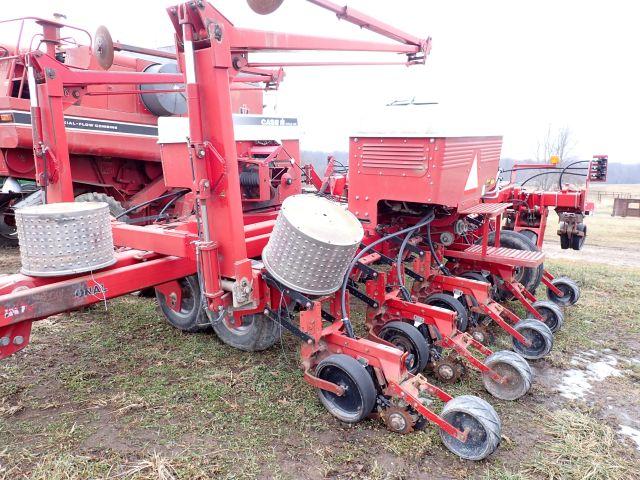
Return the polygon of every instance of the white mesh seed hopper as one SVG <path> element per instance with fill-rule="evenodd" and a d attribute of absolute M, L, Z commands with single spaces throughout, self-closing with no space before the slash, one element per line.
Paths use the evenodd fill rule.
<path fill-rule="evenodd" d="M 26 275 L 41 277 L 63 276 L 98 270 L 111 265 L 116 262 L 111 226 L 111 221 L 108 204 L 100 202 L 79 202 L 77 203 L 59 203 L 31 206 L 17 209 L 15 214 L 22 266 L 21 272 Z"/>
<path fill-rule="evenodd" d="M 333 293 L 339 289 L 349 264 L 352 260 L 364 235 L 363 229 L 357 218 L 342 205 L 317 195 L 305 194 L 289 197 L 284 201 L 269 240 L 262 254 L 262 259 L 266 269 L 274 278 L 286 286 L 299 292 L 311 295 L 324 295 Z"/>

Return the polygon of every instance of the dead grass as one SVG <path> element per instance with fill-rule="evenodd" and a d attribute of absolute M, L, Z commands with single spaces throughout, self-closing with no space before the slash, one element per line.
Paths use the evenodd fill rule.
<path fill-rule="evenodd" d="M 109 311 L 99 307 L 57 318 L 53 325 L 42 322 L 34 328 L 33 343 L 27 350 L 0 363 L 0 462 L 0 480 L 44 479 L 133 478 L 139 480 L 228 478 L 325 479 L 459 479 L 482 478 L 502 480 L 581 478 L 589 461 L 599 466 L 593 479 L 633 478 L 624 459 L 638 460 L 631 447 L 623 453 L 615 448 L 615 425 L 605 423 L 597 409 L 581 412 L 563 409 L 562 399 L 536 385 L 531 395 L 512 404 L 488 398 L 477 375 L 470 374 L 459 385 L 443 387 L 453 394 L 476 394 L 491 401 L 503 420 L 505 438 L 499 452 L 486 462 L 475 464 L 458 460 L 444 450 L 434 428 L 407 436 L 392 435 L 374 420 L 350 428 L 338 423 L 320 406 L 313 390 L 303 382 L 297 360 L 297 342 L 289 336 L 268 352 L 251 355 L 226 347 L 213 334 L 185 335 L 164 324 L 153 301 L 129 296 L 109 303 Z M 617 347 L 617 354 L 640 357 L 640 270 L 552 260 L 547 264 L 554 274 L 565 273 L 575 278 L 584 288 L 580 304 L 566 311 L 565 329 L 556 337 L 556 345 L 549 364 L 563 368 L 571 355 L 584 349 Z M 628 395 L 635 378 L 631 374 L 620 379 L 622 394 Z M 598 442 L 613 457 L 602 460 L 596 456 Z M 560 467 L 547 466 L 545 462 L 556 462 Z"/>
<path fill-rule="evenodd" d="M 525 469 L 524 473 L 551 480 L 557 480 L 571 478 L 587 480 L 627 480 L 631 478 L 632 464 L 626 457 L 612 428 L 598 421 L 591 416 L 574 410 L 562 409 L 543 416 L 546 425 L 545 432 L 552 437 L 540 445 L 533 459 Z"/>

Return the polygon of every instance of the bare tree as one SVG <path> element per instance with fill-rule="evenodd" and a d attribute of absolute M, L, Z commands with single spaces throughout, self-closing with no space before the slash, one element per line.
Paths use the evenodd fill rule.
<path fill-rule="evenodd" d="M 558 168 L 565 166 L 573 159 L 570 157 L 574 144 L 571 129 L 567 126 L 555 129 L 549 124 L 545 135 L 538 141 L 536 153 L 536 158 L 539 163 L 549 163 L 553 156 L 559 157 L 559 161 Z M 532 178 L 526 184 L 532 187 L 537 187 L 546 190 L 552 190 L 557 188 L 559 182 L 559 178 L 558 174 L 552 173 L 548 170 L 540 169 L 542 170 L 530 170 L 523 173 L 523 178 L 518 179 L 525 182 L 528 178 Z M 566 172 L 563 176 L 563 184 L 567 181 L 574 182 L 580 178 L 572 175 L 571 172 Z"/>
<path fill-rule="evenodd" d="M 570 154 L 574 146 L 571 129 L 567 126 L 562 127 L 554 130 L 551 125 L 548 125 L 546 133 L 542 139 L 538 140 L 536 155 L 537 160 L 542 163 L 549 163 L 551 156 L 558 156 L 561 162 L 565 161 Z"/>

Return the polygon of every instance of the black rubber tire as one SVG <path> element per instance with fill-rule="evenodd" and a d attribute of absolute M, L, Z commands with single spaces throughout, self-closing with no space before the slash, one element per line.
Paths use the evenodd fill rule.
<path fill-rule="evenodd" d="M 125 210 L 121 203 L 112 197 L 108 195 L 103 193 L 94 192 L 90 192 L 79 195 L 75 198 L 75 202 L 101 202 L 106 203 L 109 207 L 110 214 L 114 217 L 117 217 L 122 214 Z M 126 214 L 117 219 L 120 221 L 126 222 L 129 218 Z"/>
<path fill-rule="evenodd" d="M 534 252 L 539 250 L 535 244 L 524 234 L 510 230 L 501 230 L 500 237 L 500 243 L 501 247 Z M 519 283 L 523 284 L 531 294 L 535 292 L 541 282 L 544 271 L 544 264 L 541 264 L 537 267 L 522 268 L 520 276 Z M 496 235 L 492 231 L 489 235 L 489 245 L 493 244 Z M 512 296 L 509 294 L 507 300 Z"/>
<path fill-rule="evenodd" d="M 513 350 L 527 360 L 537 360 L 542 358 L 549 354 L 552 349 L 554 341 L 553 334 L 548 326 L 536 319 L 524 319 L 517 323 L 513 328 L 533 344 L 529 347 L 523 345 L 514 338 L 512 338 Z"/>
<path fill-rule="evenodd" d="M 491 282 L 491 280 L 486 277 L 480 272 L 472 271 L 461 273 L 460 277 L 477 281 L 490 284 L 489 294 L 492 298 L 494 294 L 494 288 Z M 470 326 L 477 326 L 480 322 L 482 316 L 479 313 L 470 311 L 470 307 L 474 307 L 478 305 L 476 299 L 469 297 L 469 300 L 465 300 L 464 304 L 467 308 L 470 322 Z"/>
<path fill-rule="evenodd" d="M 282 331 L 280 325 L 270 319 L 262 314 L 254 314 L 243 317 L 243 325 L 238 328 L 232 328 L 224 319 L 214 324 L 213 328 L 218 337 L 226 344 L 240 350 L 250 352 L 263 351 L 273 346 L 280 337 Z"/>
<path fill-rule="evenodd" d="M 585 234 L 582 236 L 577 235 L 573 235 L 571 239 L 571 248 L 575 250 L 581 250 L 583 247 L 586 240 L 587 232 L 587 226 L 582 223 L 577 225 L 577 230 Z"/>
<path fill-rule="evenodd" d="M 530 240 L 533 244 L 537 246 L 538 236 L 535 232 L 531 230 L 525 229 L 526 230 L 521 230 L 517 233 L 519 233 L 523 235 Z"/>
<path fill-rule="evenodd" d="M 460 277 L 486 283 L 491 283 L 489 279 L 482 274 L 481 272 L 473 271 L 468 271 L 470 272 L 465 272 L 460 275 Z"/>
<path fill-rule="evenodd" d="M 469 434 L 466 442 L 462 442 L 440 429 L 441 439 L 446 447 L 460 458 L 477 461 L 485 459 L 496 450 L 501 440 L 501 421 L 492 406 L 481 398 L 469 395 L 464 395 L 451 399 L 443 409 L 440 416 L 459 430 L 468 430 Z"/>
<path fill-rule="evenodd" d="M 347 387 L 344 395 L 340 397 L 327 391 L 318 388 L 318 395 L 321 402 L 330 413 L 339 420 L 346 423 L 356 423 L 367 417 L 372 411 L 375 405 L 377 393 L 374 382 L 366 368 L 355 359 L 345 354 L 333 354 L 320 362 L 316 369 L 316 376 L 320 378 L 342 386 Z"/>
<path fill-rule="evenodd" d="M 162 313 L 169 324 L 182 331 L 190 333 L 195 333 L 205 331 L 211 326 L 205 310 L 202 305 L 202 300 L 200 292 L 200 287 L 197 276 L 190 276 L 178 280 L 182 288 L 182 300 L 181 311 L 177 312 L 168 305 L 164 295 L 157 290 L 155 290 L 156 299 Z"/>
<path fill-rule="evenodd" d="M 4 223 L 3 216 L 4 215 L 0 215 L 0 246 L 7 246 L 14 247 L 18 246 L 18 238 L 16 229 L 13 227 Z"/>
<path fill-rule="evenodd" d="M 554 333 L 561 330 L 564 322 L 564 316 L 562 310 L 555 303 L 547 301 L 537 301 L 531 305 L 544 317 L 544 322 L 550 329 Z"/>
<path fill-rule="evenodd" d="M 493 380 L 488 372 L 483 374 L 483 383 L 487 391 L 493 396 L 502 400 L 513 401 L 518 399 L 525 395 L 531 388 L 533 376 L 533 372 L 530 366 L 524 358 L 515 352 L 509 351 L 499 351 L 490 355 L 485 359 L 484 364 L 507 380 L 503 384 Z"/>
<path fill-rule="evenodd" d="M 561 297 L 557 296 L 554 292 L 547 288 L 547 298 L 558 306 L 571 306 L 576 304 L 580 297 L 580 289 L 576 282 L 569 278 L 565 277 L 558 277 L 553 280 L 552 284 L 563 292 L 563 296 Z"/>
<path fill-rule="evenodd" d="M 427 367 L 430 357 L 430 348 L 428 342 L 419 330 L 411 324 L 399 321 L 394 321 L 386 324 L 380 331 L 378 335 L 381 339 L 385 340 L 391 343 L 401 350 L 410 353 L 413 357 L 412 364 L 407 366 L 409 372 L 415 375 L 421 372 Z"/>
<path fill-rule="evenodd" d="M 435 306 L 456 312 L 457 317 L 456 326 L 460 332 L 466 332 L 469 326 L 469 319 L 466 307 L 461 302 L 451 295 L 446 293 L 437 293 L 429 296 L 422 303 L 432 306 Z"/>
<path fill-rule="evenodd" d="M 571 242 L 569 236 L 565 233 L 559 235 L 560 239 L 560 243 L 561 249 L 565 250 L 570 248 L 571 246 Z M 559 230 L 563 231 L 566 227 L 566 223 L 564 222 L 560 222 L 559 226 Z"/>

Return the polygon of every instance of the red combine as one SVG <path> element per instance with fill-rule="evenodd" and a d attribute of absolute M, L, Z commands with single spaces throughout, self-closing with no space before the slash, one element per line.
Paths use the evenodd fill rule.
<path fill-rule="evenodd" d="M 132 206 L 145 204 L 124 218 L 137 217 L 133 223 L 148 223 L 156 220 L 169 200 L 160 198 L 169 191 L 164 181 L 158 137 L 158 117 L 184 115 L 188 109 L 181 84 L 151 85 L 146 84 L 90 85 L 80 94 L 64 104 L 64 134 L 59 141 L 66 141 L 69 154 L 69 171 L 63 171 L 64 165 L 42 150 L 42 145 L 36 145 L 36 159 L 34 163 L 34 140 L 30 104 L 32 94 L 25 59 L 34 41 L 22 33 L 33 23 L 39 25 L 48 39 L 40 41 L 50 56 L 70 69 L 121 72 L 155 73 L 178 72 L 175 53 L 141 48 L 113 42 L 107 30 L 101 27 L 93 38 L 87 31 L 55 21 L 35 18 L 0 21 L 0 25 L 19 24 L 19 34 L 14 45 L 0 45 L 0 77 L 4 79 L 0 96 L 0 179 L 4 178 L 0 195 L 0 236 L 17 243 L 13 210 L 15 204 L 29 195 L 34 195 L 29 204 L 43 202 L 35 182 L 41 187 L 65 177 L 73 180 L 60 195 L 86 201 L 97 200 L 108 203 L 114 216 L 120 215 Z M 237 126 L 239 156 L 246 161 L 244 181 L 248 182 L 246 198 L 248 203 L 267 202 L 270 196 L 264 190 L 266 170 L 260 168 L 262 191 L 256 194 L 253 188 L 258 165 L 271 155 L 281 160 L 300 157 L 295 128 L 289 128 L 290 138 L 284 139 L 283 146 L 288 153 L 276 152 L 263 144 L 265 139 L 272 140 L 260 127 L 280 125 L 282 117 L 263 117 L 263 91 L 255 85 L 262 84 L 266 89 L 276 88 L 282 77 L 282 71 L 244 67 L 233 79 L 230 96 Z M 170 208 L 184 208 L 184 198 L 171 203 Z M 298 120 L 288 118 L 287 125 L 295 127 Z M 56 191 L 50 201 L 61 200 Z M 59 131 L 52 130 L 43 134 L 55 135 Z M 44 118 L 37 121 L 50 122 L 52 118 Z M 279 169 L 274 175 L 283 175 Z"/>

